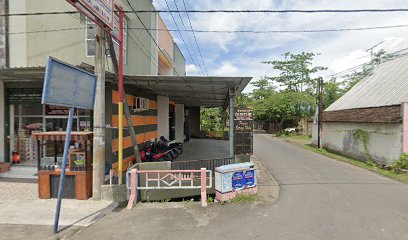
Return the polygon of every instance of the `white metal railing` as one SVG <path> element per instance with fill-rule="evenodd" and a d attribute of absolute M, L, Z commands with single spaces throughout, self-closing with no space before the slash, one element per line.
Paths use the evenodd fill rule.
<path fill-rule="evenodd" d="M 185 189 L 201 189 L 201 200 L 202 206 L 207 206 L 207 199 L 206 188 L 212 188 L 212 171 L 202 168 L 199 170 L 142 170 L 132 169 L 130 172 L 130 177 L 126 179 L 130 179 L 129 187 L 131 192 L 128 204 L 128 209 L 132 209 L 138 190 L 162 190 L 166 189 L 170 190 Z M 138 179 L 143 182 L 140 184 L 138 184 Z"/>

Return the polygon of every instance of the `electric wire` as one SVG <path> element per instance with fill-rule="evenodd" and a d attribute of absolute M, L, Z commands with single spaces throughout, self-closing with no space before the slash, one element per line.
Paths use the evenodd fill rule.
<path fill-rule="evenodd" d="M 366 9 L 263 9 L 253 10 L 249 9 L 245 10 L 229 10 L 225 9 L 215 10 L 156 10 L 136 10 L 132 9 L 132 11 L 122 11 L 125 13 L 387 13 L 404 12 L 408 12 L 408 8 L 400 8 L 378 9 L 371 9 Z M 49 12 L 20 13 L 14 13 L 0 14 L 0 17 L 23 16 L 49 15 L 75 14 L 78 11 L 51 11 Z"/>
<path fill-rule="evenodd" d="M 171 63 L 171 62 L 164 53 L 162 49 L 159 46 L 157 42 L 152 35 L 144 23 L 141 19 L 139 15 L 135 12 L 135 10 L 129 1 L 130 0 L 126 0 L 129 6 L 133 11 L 133 12 L 141 23 L 144 28 L 149 35 L 151 39 L 152 39 L 154 43 L 157 47 L 160 52 L 161 52 L 168 62 L 173 69 L 176 74 L 182 78 L 185 83 L 187 81 L 179 74 L 175 68 Z"/>
<path fill-rule="evenodd" d="M 168 29 L 147 28 L 129 27 L 127 29 L 154 31 L 184 32 L 203 33 L 246 33 L 257 34 L 280 33 L 314 33 L 337 32 L 354 31 L 375 30 L 388 29 L 399 28 L 403 28 L 408 27 L 408 24 L 404 25 L 394 25 L 380 26 L 368 27 L 348 28 L 326 29 L 316 29 L 294 30 L 264 30 L 260 31 L 252 30 L 192 30 L 184 29 L 186 30 Z M 11 32 L 6 33 L 12 35 L 19 34 L 23 34 L 40 33 L 49 32 L 68 31 L 72 30 L 85 29 L 82 27 L 77 27 L 73 28 L 67 28 L 44 30 L 31 31 Z"/>
<path fill-rule="evenodd" d="M 192 61 L 195 66 L 198 66 L 195 61 L 193 57 L 185 40 L 175 19 L 173 15 L 173 13 L 170 13 L 171 16 L 173 21 L 174 22 L 177 29 L 177 33 L 178 32 L 187 51 Z M 164 0 L 168 9 L 170 10 L 170 7 L 167 0 Z M 202 69 L 200 69 L 202 75 L 204 75 L 202 71 Z"/>
<path fill-rule="evenodd" d="M 195 48 L 190 36 L 189 32 L 186 32 L 187 37 L 190 44 L 195 57 L 197 58 L 199 66 L 198 66 L 203 74 L 204 75 L 208 75 L 208 72 L 204 72 L 204 69 L 200 60 L 197 56 L 197 52 L 196 48 Z M 183 26 L 184 30 L 187 30 L 187 28 L 182 17 L 181 13 L 178 13 L 179 18 Z M 173 0 L 174 3 L 177 10 L 179 10 L 176 0 Z M 196 42 L 196 47 L 198 47 L 197 43 Z M 201 59 L 202 61 L 202 57 L 200 54 Z M 181 32 L 180 33 L 181 35 Z"/>
<path fill-rule="evenodd" d="M 206 73 L 207 76 L 208 74 L 208 73 L 206 65 L 203 59 L 203 56 L 199 45 L 193 28 L 190 17 L 188 12 L 186 12 L 187 17 L 190 27 L 192 31 L 195 42 L 196 43 L 199 54 L 204 67 L 204 69 Z M 183 0 L 184 9 L 187 10 L 187 9 L 186 5 L 185 0 Z"/>

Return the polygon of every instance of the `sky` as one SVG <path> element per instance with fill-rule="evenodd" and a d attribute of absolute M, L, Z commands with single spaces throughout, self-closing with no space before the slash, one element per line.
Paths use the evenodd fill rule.
<path fill-rule="evenodd" d="M 253 81 L 265 76 L 272 76 L 278 74 L 270 66 L 261 62 L 282 59 L 281 54 L 288 51 L 294 53 L 308 52 L 319 53 L 315 58 L 314 64 L 328 68 L 328 70 L 320 72 L 319 76 L 326 77 L 370 61 L 370 53 L 368 49 L 380 43 L 373 51 L 383 49 L 389 52 L 397 51 L 408 47 L 408 27 L 403 28 L 357 31 L 314 33 L 277 33 L 259 34 L 237 33 L 195 33 L 203 56 L 203 60 L 210 76 L 248 76 L 253 77 Z M 294 13 L 279 14 L 275 13 L 189 13 L 193 29 L 198 30 L 301 30 L 369 27 L 408 24 L 408 13 L 387 12 L 389 13 L 320 13 L 316 14 Z M 295 9 L 329 9 L 408 8 L 408 0 L 296 0 L 184 0 L 188 10 L 220 10 Z M 179 33 L 173 31 L 172 36 L 181 49 L 187 61 L 187 75 L 201 75 L 204 68 L 193 37 L 192 33 L 182 33 L 194 60 L 191 59 Z M 160 14 L 169 30 L 177 28 L 169 12 Z M 179 9 L 184 9 L 183 0 L 171 0 L 167 0 L 171 10 L 176 10 L 175 1 Z M 160 10 L 168 10 L 165 0 L 152 0 L 155 7 Z M 172 13 L 180 29 L 185 29 L 177 13 Z M 189 28 L 188 18 L 184 12 L 180 14 L 185 26 Z M 243 92 L 250 92 L 254 87 L 250 84 Z"/>

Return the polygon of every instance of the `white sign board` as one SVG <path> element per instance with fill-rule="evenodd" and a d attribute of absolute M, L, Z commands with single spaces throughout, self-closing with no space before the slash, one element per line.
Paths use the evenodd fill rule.
<path fill-rule="evenodd" d="M 114 12 L 115 8 L 114 4 L 114 0 L 66 0 L 78 8 L 78 10 L 83 11 L 82 7 L 83 8 L 84 8 L 91 14 L 96 18 L 91 20 L 95 21 L 99 20 L 112 30 L 113 30 L 114 26 Z M 82 6 L 78 6 L 78 4 L 80 5 Z"/>

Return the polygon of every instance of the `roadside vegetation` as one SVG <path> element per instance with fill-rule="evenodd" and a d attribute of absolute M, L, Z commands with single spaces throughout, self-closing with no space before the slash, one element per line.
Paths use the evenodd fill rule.
<path fill-rule="evenodd" d="M 297 127 L 297 130 L 301 130 L 302 126 L 298 126 L 301 119 L 308 119 L 314 116 L 317 103 L 317 88 L 318 76 L 322 76 L 322 71 L 328 69 L 324 66 L 316 66 L 314 62 L 319 53 L 305 52 L 298 53 L 286 52 L 282 54 L 280 59 L 275 59 L 262 62 L 270 66 L 275 74 L 271 76 L 264 76 L 251 82 L 251 85 L 255 87 L 250 93 L 244 93 L 239 96 L 235 103 L 235 107 L 244 108 L 252 108 L 254 111 L 254 121 L 265 121 L 275 123 L 281 130 L 290 127 Z M 387 61 L 396 57 L 397 55 L 388 53 L 383 50 L 375 52 L 371 61 L 352 73 L 338 77 L 327 77 L 324 81 L 324 91 L 323 106 L 326 108 L 347 92 L 353 86 L 362 79 L 371 74 L 374 68 L 381 63 Z M 220 108 L 201 108 L 201 123 L 202 131 L 209 136 L 221 137 L 227 129 L 225 124 L 228 120 L 228 114 Z"/>
<path fill-rule="evenodd" d="M 279 137 L 284 140 L 301 145 L 306 149 L 333 159 L 351 164 L 382 175 L 390 178 L 404 183 L 408 183 L 408 176 L 407 172 L 408 168 L 408 154 L 402 154 L 399 159 L 395 161 L 393 165 L 387 166 L 381 166 L 376 164 L 372 161 L 365 161 L 359 160 L 344 156 L 338 154 L 324 149 L 319 149 L 311 144 L 311 137 L 309 136 L 300 135 L 291 133 L 292 134 L 280 135 Z"/>

